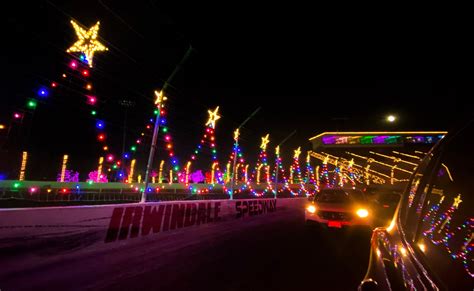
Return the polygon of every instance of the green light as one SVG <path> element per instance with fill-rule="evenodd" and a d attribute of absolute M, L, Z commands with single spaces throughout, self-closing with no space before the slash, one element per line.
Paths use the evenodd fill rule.
<path fill-rule="evenodd" d="M 112 168 L 115 169 L 117 169 L 117 165 L 115 163 Z"/>
<path fill-rule="evenodd" d="M 17 182 L 13 184 L 14 189 L 15 188 L 19 188 L 21 184 Z"/>
<path fill-rule="evenodd" d="M 130 150 L 135 152 L 136 150 L 136 146 L 132 146 L 131 148 L 132 149 Z"/>
<path fill-rule="evenodd" d="M 154 114 L 157 115 L 158 115 L 159 111 L 156 109 L 155 111 L 154 109 Z"/>
<path fill-rule="evenodd" d="M 28 101 L 27 106 L 27 107 L 31 109 L 35 109 L 37 107 L 37 103 L 36 100 L 31 99 L 31 100 Z"/>
<path fill-rule="evenodd" d="M 87 182 L 90 186 L 91 184 L 92 186 L 93 182 L 92 180 L 88 180 Z"/>
<path fill-rule="evenodd" d="M 95 110 L 92 110 L 91 113 L 91 115 L 95 116 L 97 113 Z"/>
<path fill-rule="evenodd" d="M 167 127 L 163 127 L 163 131 L 165 134 L 168 130 Z"/>
<path fill-rule="evenodd" d="M 198 154 L 198 150 L 195 150 L 195 154 Z"/>
<path fill-rule="evenodd" d="M 177 167 L 176 165 L 174 168 L 175 171 L 178 171 L 179 169 L 178 165 Z"/>
<path fill-rule="evenodd" d="M 214 149 L 211 151 L 214 153 L 216 153 L 216 150 Z"/>

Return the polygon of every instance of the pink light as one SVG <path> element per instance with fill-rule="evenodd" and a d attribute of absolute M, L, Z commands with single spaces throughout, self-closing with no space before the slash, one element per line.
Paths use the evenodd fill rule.
<path fill-rule="evenodd" d="M 37 190 L 37 188 L 36 187 L 32 187 L 31 189 L 30 187 L 30 191 L 31 193 L 35 193 Z"/>
<path fill-rule="evenodd" d="M 19 113 L 14 113 L 14 115 L 13 115 L 15 119 L 17 119 L 21 118 L 21 114 Z"/>
<path fill-rule="evenodd" d="M 77 67 L 77 63 L 75 61 L 71 61 L 70 65 L 72 68 L 76 68 Z"/>
<path fill-rule="evenodd" d="M 149 129 L 152 127 L 149 125 L 147 125 L 146 128 Z"/>
<path fill-rule="evenodd" d="M 140 138 L 139 140 L 138 138 L 136 141 L 137 144 L 140 144 L 141 142 Z"/>
<path fill-rule="evenodd" d="M 97 101 L 97 99 L 96 98 L 92 96 L 88 96 L 88 103 L 92 105 L 94 105 Z"/>
<path fill-rule="evenodd" d="M 113 155 L 108 155 L 107 157 L 107 161 L 109 161 L 110 162 L 114 160 L 114 159 Z"/>
<path fill-rule="evenodd" d="M 194 155 L 190 158 L 193 160 L 195 160 L 195 156 Z"/>
<path fill-rule="evenodd" d="M 175 156 L 174 155 L 174 153 L 172 152 L 168 155 L 171 157 Z"/>
<path fill-rule="evenodd" d="M 165 139 L 166 141 L 170 141 L 171 137 L 168 135 L 164 137 L 166 138 Z"/>

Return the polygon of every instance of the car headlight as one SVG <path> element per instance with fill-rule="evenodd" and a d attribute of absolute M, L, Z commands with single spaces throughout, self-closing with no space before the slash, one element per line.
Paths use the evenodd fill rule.
<path fill-rule="evenodd" d="M 369 214 L 368 210 L 364 209 L 365 208 L 361 208 L 357 210 L 356 213 L 359 217 L 364 218 L 368 216 Z"/>
<path fill-rule="evenodd" d="M 316 207 L 313 205 L 308 205 L 310 206 L 306 206 L 308 207 L 306 208 L 308 212 L 313 213 L 317 212 L 316 211 Z"/>

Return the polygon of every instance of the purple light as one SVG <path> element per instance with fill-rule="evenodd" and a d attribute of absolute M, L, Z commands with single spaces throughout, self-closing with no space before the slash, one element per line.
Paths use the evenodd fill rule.
<path fill-rule="evenodd" d="M 323 142 L 323 144 L 334 144 L 335 142 L 336 137 L 334 136 L 327 136 L 329 137 L 324 137 L 322 138 Z"/>
<path fill-rule="evenodd" d="M 375 136 L 373 139 L 373 143 L 376 144 L 384 144 L 386 139 L 389 137 L 387 136 Z"/>

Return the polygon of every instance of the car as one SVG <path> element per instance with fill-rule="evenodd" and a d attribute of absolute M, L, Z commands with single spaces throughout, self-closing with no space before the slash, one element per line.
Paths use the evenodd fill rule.
<path fill-rule="evenodd" d="M 474 153 L 472 149 L 474 134 L 474 124 L 472 120 L 468 125 L 445 136 L 422 160 L 411 177 L 398 205 L 393 218 L 387 226 L 375 228 L 372 234 L 369 266 L 365 277 L 359 285 L 359 290 L 474 290 L 474 260 L 472 252 L 474 245 L 473 237 L 474 221 L 473 215 L 474 209 Z"/>
<path fill-rule="evenodd" d="M 339 228 L 356 225 L 361 226 L 369 226 L 372 224 L 373 216 L 370 209 L 368 201 L 362 191 L 355 189 L 331 188 L 327 188 L 319 191 L 305 208 L 305 217 L 307 224 L 316 223 L 323 226 L 333 228 Z"/>

